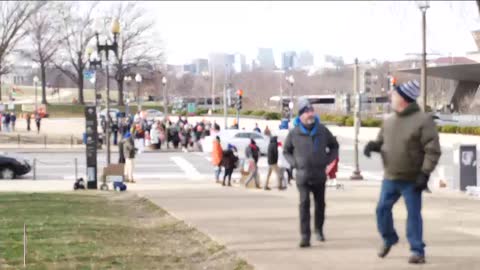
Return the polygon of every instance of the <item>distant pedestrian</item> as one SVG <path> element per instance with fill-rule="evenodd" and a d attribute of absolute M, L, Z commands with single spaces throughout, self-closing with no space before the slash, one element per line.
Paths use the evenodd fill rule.
<path fill-rule="evenodd" d="M 126 160 L 125 156 L 124 147 L 124 146 L 126 139 L 124 134 L 124 137 L 123 135 L 118 143 L 119 155 L 119 159 L 118 163 L 121 164 L 125 164 Z"/>
<path fill-rule="evenodd" d="M 258 123 L 255 123 L 255 127 L 253 131 L 259 133 L 261 133 L 261 131 L 258 125 Z"/>
<path fill-rule="evenodd" d="M 215 171 L 215 176 L 216 184 L 220 182 L 219 178 L 221 173 L 221 163 L 223 155 L 223 152 L 222 147 L 220 141 L 220 139 L 217 135 L 216 138 L 214 142 L 213 141 L 212 156 L 212 163 L 214 167 Z"/>
<path fill-rule="evenodd" d="M 37 128 L 37 134 L 41 133 L 40 132 L 41 126 L 41 121 L 42 119 L 39 113 L 36 113 L 35 116 L 35 120 Z"/>
<path fill-rule="evenodd" d="M 272 135 L 270 130 L 268 126 L 269 125 L 267 125 L 264 131 L 264 135 L 270 137 L 272 136 L 270 135 Z"/>
<path fill-rule="evenodd" d="M 377 228 L 383 240 L 378 256 L 382 258 L 388 254 L 392 246 L 398 242 L 399 238 L 395 230 L 392 213 L 392 208 L 402 195 L 405 202 L 407 211 L 407 236 L 410 246 L 411 255 L 408 263 L 415 264 L 425 264 L 425 244 L 423 240 L 423 222 L 421 213 L 422 203 L 422 191 L 427 190 L 430 176 L 435 169 L 441 156 L 441 150 L 438 133 L 435 123 L 430 115 L 421 111 L 416 101 L 420 93 L 420 84 L 416 81 L 411 81 L 396 87 L 392 95 L 392 108 L 396 113 L 385 119 L 376 140 L 368 142 L 363 153 L 369 158 L 372 152 L 378 152 L 382 154 L 384 169 L 384 178 L 376 211 L 377 219 Z"/>
<path fill-rule="evenodd" d="M 300 197 L 300 219 L 301 237 L 300 248 L 310 247 L 311 228 L 310 227 L 310 193 L 313 193 L 315 205 L 315 211 L 314 220 L 316 237 L 318 241 L 325 241 L 323 228 L 325 212 L 325 198 L 326 166 L 338 157 L 338 143 L 335 138 L 331 133 L 324 125 L 320 123 L 320 118 L 316 115 L 313 107 L 306 98 L 300 98 L 298 102 L 298 116 L 294 121 L 294 128 L 290 130 L 285 141 L 284 150 L 284 156 L 288 161 L 296 170 L 296 182 Z"/>
<path fill-rule="evenodd" d="M 118 135 L 119 131 L 118 120 L 114 120 L 116 121 L 111 122 L 111 130 L 113 138 L 113 144 L 116 145 L 117 145 L 118 141 Z"/>
<path fill-rule="evenodd" d="M 228 186 L 231 186 L 231 179 L 233 172 L 236 167 L 236 164 L 238 160 L 238 157 L 233 152 L 237 150 L 236 149 L 233 145 L 229 144 L 227 148 L 227 150 L 223 151 L 222 161 L 222 165 L 224 168 L 224 176 L 223 180 L 222 185 L 225 186 L 225 182 L 228 177 Z"/>
<path fill-rule="evenodd" d="M 13 112 L 12 111 L 10 118 L 12 129 L 13 132 L 15 132 L 16 121 L 17 119 L 16 114 Z"/>
<path fill-rule="evenodd" d="M 278 145 L 277 138 L 278 137 L 274 136 L 270 139 L 269 147 L 268 145 L 268 151 L 267 155 L 268 159 L 268 163 L 269 167 L 265 185 L 264 189 L 266 190 L 270 190 L 269 183 L 270 177 L 274 171 L 278 179 L 278 186 L 279 190 L 283 190 L 284 189 L 282 183 L 282 178 L 280 174 L 280 170 L 278 166 Z"/>
<path fill-rule="evenodd" d="M 135 147 L 133 139 L 130 133 L 131 132 L 127 132 L 125 136 L 125 138 L 123 148 L 124 154 L 126 158 L 124 172 L 126 182 L 136 183 L 135 182 L 133 175 L 134 167 L 134 162 L 137 150 Z"/>
<path fill-rule="evenodd" d="M 286 189 L 287 184 L 291 186 L 291 181 L 293 178 L 292 169 L 291 171 L 291 166 L 286 159 L 283 153 L 283 147 L 280 147 L 278 153 L 279 156 L 278 161 L 278 165 L 280 170 L 280 174 L 282 181 L 283 185 Z M 285 174 L 287 175 L 287 179 L 285 179 Z"/>
<path fill-rule="evenodd" d="M 32 114 L 28 113 L 26 115 L 27 131 L 31 131 L 31 115 Z"/>
<path fill-rule="evenodd" d="M 145 131 L 144 126 L 142 122 L 138 122 L 139 123 L 136 123 L 134 129 L 135 127 L 134 134 L 135 140 L 134 142 L 135 146 L 138 150 L 139 155 L 140 154 L 143 153 L 144 148 L 145 144 Z"/>
<path fill-rule="evenodd" d="M 246 158 L 252 160 L 251 164 L 254 166 L 251 169 L 250 175 L 245 184 L 246 187 L 251 182 L 249 181 L 255 180 L 255 185 L 257 189 L 260 189 L 260 181 L 258 171 L 258 162 L 260 154 L 259 148 L 258 147 L 254 139 L 251 139 L 251 140 L 250 144 L 246 147 L 245 152 L 245 154 Z"/>
<path fill-rule="evenodd" d="M 6 132 L 10 132 L 10 125 L 11 117 L 10 113 L 6 112 L 3 118 L 4 127 L 4 131 Z"/>

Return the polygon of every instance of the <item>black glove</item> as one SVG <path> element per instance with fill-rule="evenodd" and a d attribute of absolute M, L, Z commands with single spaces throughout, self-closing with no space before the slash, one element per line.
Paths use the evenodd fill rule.
<path fill-rule="evenodd" d="M 430 175 L 426 174 L 422 172 L 417 177 L 415 185 L 415 189 L 420 192 L 424 191 L 429 191 L 428 187 L 428 183 Z"/>
<path fill-rule="evenodd" d="M 371 157 L 371 152 L 380 152 L 381 147 L 377 142 L 373 141 L 369 141 L 365 147 L 364 150 L 364 155 L 369 158 Z"/>

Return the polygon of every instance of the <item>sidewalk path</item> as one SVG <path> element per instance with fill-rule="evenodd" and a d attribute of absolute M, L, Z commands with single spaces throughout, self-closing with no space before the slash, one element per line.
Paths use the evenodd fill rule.
<path fill-rule="evenodd" d="M 409 252 L 405 234 L 405 223 L 406 215 L 404 203 L 400 200 L 395 209 L 396 227 L 401 238 L 400 243 L 394 247 L 390 255 L 383 260 L 376 257 L 376 250 L 380 242 L 376 229 L 374 212 L 379 189 L 379 183 L 365 182 L 360 183 L 346 182 L 345 190 L 327 190 L 327 218 L 325 228 L 327 243 L 318 243 L 312 239 L 312 248 L 304 250 L 298 248 L 299 235 L 297 191 L 294 187 L 285 192 L 274 190 L 269 192 L 248 190 L 237 188 L 223 188 L 214 184 L 203 184 L 201 188 L 188 188 L 184 185 L 176 187 L 170 185 L 168 189 L 142 190 L 136 191 L 174 215 L 201 230 L 230 249 L 237 252 L 257 269 L 287 270 L 296 269 L 427 269 L 443 270 L 480 269 L 480 217 L 478 213 L 479 201 L 459 194 L 439 192 L 425 196 L 424 204 L 425 234 L 428 264 L 424 266 L 412 266 L 407 263 Z"/>

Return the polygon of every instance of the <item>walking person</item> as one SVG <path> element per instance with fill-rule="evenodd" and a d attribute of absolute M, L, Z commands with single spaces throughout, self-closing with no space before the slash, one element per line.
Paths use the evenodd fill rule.
<path fill-rule="evenodd" d="M 231 178 L 237 162 L 238 160 L 234 153 L 234 149 L 235 149 L 233 145 L 229 144 L 227 148 L 227 150 L 223 151 L 222 164 L 224 168 L 224 176 L 222 184 L 222 186 L 225 186 L 225 182 L 228 176 L 228 186 L 231 186 Z"/>
<path fill-rule="evenodd" d="M 10 118 L 12 129 L 13 132 L 15 132 L 16 121 L 17 119 L 16 114 L 13 112 L 12 111 Z"/>
<path fill-rule="evenodd" d="M 116 145 L 118 144 L 118 134 L 119 132 L 118 117 L 117 120 L 113 121 L 111 125 L 111 132 L 113 136 L 113 144 Z"/>
<path fill-rule="evenodd" d="M 37 130 L 37 134 L 41 133 L 40 132 L 41 124 L 41 117 L 39 113 L 36 113 L 35 115 L 35 119 Z"/>
<path fill-rule="evenodd" d="M 219 183 L 220 182 L 219 177 L 220 179 L 221 169 L 221 164 L 223 153 L 222 147 L 221 146 L 220 139 L 217 135 L 216 138 L 214 142 L 213 141 L 212 156 L 212 163 L 214 167 L 215 171 L 215 177 L 216 183 Z"/>
<path fill-rule="evenodd" d="M 11 118 L 10 113 L 6 112 L 3 118 L 4 127 L 4 131 L 6 132 L 10 132 L 10 124 Z"/>
<path fill-rule="evenodd" d="M 283 153 L 283 147 L 281 146 L 279 147 L 278 156 L 279 154 L 278 161 L 278 165 L 280 170 L 280 174 L 281 182 L 284 188 L 286 189 L 287 185 L 291 185 L 292 174 L 291 170 L 291 166 L 286 159 Z M 287 179 L 285 179 L 285 174 L 287 174 Z"/>
<path fill-rule="evenodd" d="M 383 243 L 378 253 L 379 258 L 384 258 L 399 239 L 393 224 L 392 208 L 402 195 L 407 209 L 407 238 L 410 245 L 411 256 L 408 263 L 415 264 L 425 264 L 425 245 L 423 241 L 423 222 L 421 213 L 422 203 L 422 192 L 428 189 L 428 182 L 431 174 L 437 165 L 441 155 L 441 149 L 437 129 L 432 117 L 421 111 L 416 101 L 420 93 L 420 87 L 418 81 L 410 81 L 397 87 L 392 94 L 392 108 L 395 113 L 384 121 L 381 129 L 375 141 L 371 141 L 365 146 L 364 154 L 368 157 L 374 152 L 381 153 L 384 169 L 384 179 L 382 183 L 380 196 L 376 210 L 378 231 L 383 239 Z"/>
<path fill-rule="evenodd" d="M 31 115 L 32 114 L 28 113 L 26 114 L 27 130 L 28 131 L 32 130 L 31 129 L 30 124 L 31 126 Z"/>
<path fill-rule="evenodd" d="M 320 123 L 320 118 L 315 113 L 313 106 L 309 103 L 308 99 L 301 97 L 298 102 L 298 116 L 294 121 L 294 128 L 289 132 L 285 141 L 284 150 L 284 155 L 287 160 L 296 170 L 296 182 L 300 197 L 300 203 L 299 210 L 300 214 L 301 248 L 309 247 L 311 234 L 310 221 L 310 193 L 313 193 L 315 208 L 314 218 L 316 239 L 323 242 L 325 239 L 323 228 L 325 216 L 325 198 L 326 166 L 338 157 L 338 144 L 335 138 L 331 133 L 324 125 Z"/>
<path fill-rule="evenodd" d="M 137 149 L 135 147 L 133 139 L 130 132 L 126 132 L 125 139 L 123 147 L 124 147 L 124 155 L 126 156 L 124 172 L 126 182 L 135 183 L 136 183 L 133 176 L 134 166 L 134 161 L 136 154 Z"/>
<path fill-rule="evenodd" d="M 119 153 L 119 159 L 118 163 L 121 164 L 125 164 L 126 162 L 124 149 L 125 139 L 126 141 L 125 135 L 123 135 L 118 143 Z"/>
<path fill-rule="evenodd" d="M 270 140 L 269 146 L 268 147 L 268 151 L 267 155 L 268 159 L 268 163 L 269 167 L 266 182 L 264 189 L 267 190 L 271 190 L 269 186 L 269 181 L 273 171 L 274 171 L 278 179 L 278 186 L 279 190 L 283 190 L 284 188 L 282 184 L 282 179 L 280 174 L 280 170 L 278 164 L 278 145 L 277 136 L 273 136 Z"/>
<path fill-rule="evenodd" d="M 254 179 L 255 181 L 255 185 L 257 189 L 260 189 L 260 181 L 258 171 L 258 165 L 259 155 L 260 157 L 259 149 L 254 139 L 253 140 L 252 138 L 250 143 L 246 148 L 245 152 L 246 158 L 252 160 L 253 162 L 252 161 L 253 168 L 251 169 L 251 173 L 249 177 L 245 183 L 246 188 L 250 182 Z"/>

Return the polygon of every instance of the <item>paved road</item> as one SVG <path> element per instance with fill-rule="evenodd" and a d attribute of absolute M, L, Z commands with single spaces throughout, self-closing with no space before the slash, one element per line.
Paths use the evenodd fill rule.
<path fill-rule="evenodd" d="M 137 180 L 141 181 L 145 180 L 158 181 L 165 179 L 178 179 L 179 181 L 194 180 L 211 180 L 213 176 L 210 155 L 197 152 L 185 153 L 177 151 L 171 151 L 169 152 L 146 152 L 139 155 L 136 161 L 135 176 Z M 56 152 L 32 149 L 31 151 L 9 149 L 8 152 L 12 153 L 19 152 L 18 154 L 33 162 L 36 158 L 36 171 L 37 179 L 42 180 L 73 180 L 75 177 L 75 159 L 77 160 L 78 170 L 78 177 L 85 177 L 85 155 L 80 149 L 73 151 L 66 150 Z M 354 153 L 353 140 L 339 138 L 341 146 L 340 151 L 341 161 L 338 176 L 339 179 L 348 179 L 354 169 Z M 373 155 L 371 159 L 365 157 L 360 152 L 360 168 L 365 179 L 371 181 L 380 181 L 382 178 L 382 172 L 381 163 L 379 155 Z M 445 148 L 439 167 L 432 177 L 434 181 L 440 179 L 451 179 L 453 175 L 453 152 L 450 148 Z M 267 173 L 267 161 L 266 157 L 262 157 L 259 162 L 261 179 L 264 180 Z M 106 156 L 105 152 L 100 152 L 98 156 L 99 169 L 105 164 Z M 115 163 L 118 159 L 118 153 L 112 153 L 111 160 Z M 33 172 L 22 178 L 27 179 L 33 179 Z M 362 142 L 359 147 L 361 152 L 364 145 Z M 239 176 L 238 172 L 234 174 L 234 178 Z M 275 179 L 272 183 L 276 183 Z"/>

